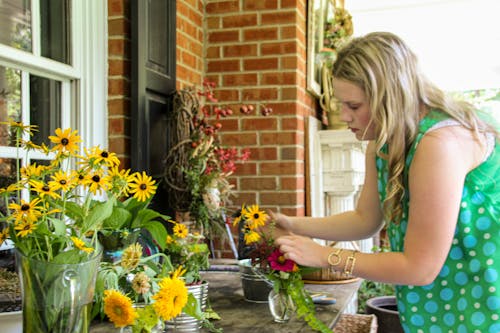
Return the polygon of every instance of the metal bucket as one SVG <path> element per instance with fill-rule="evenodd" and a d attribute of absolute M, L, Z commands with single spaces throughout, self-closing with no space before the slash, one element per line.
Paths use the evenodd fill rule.
<path fill-rule="evenodd" d="M 238 264 L 241 278 L 242 286 L 243 291 L 245 300 L 250 302 L 263 303 L 267 303 L 269 294 L 272 289 L 272 284 L 267 280 L 256 273 L 254 271 L 251 266 L 251 260 L 249 259 L 238 260 Z"/>
<path fill-rule="evenodd" d="M 200 332 L 201 326 L 201 321 L 197 319 L 182 312 L 181 314 L 171 320 L 165 322 L 165 332 L 182 332 L 191 333 Z M 203 283 L 196 285 L 191 285 L 187 286 L 188 292 L 192 294 L 198 301 L 201 307 L 201 311 L 205 311 L 208 297 L 208 282 L 204 281 Z"/>

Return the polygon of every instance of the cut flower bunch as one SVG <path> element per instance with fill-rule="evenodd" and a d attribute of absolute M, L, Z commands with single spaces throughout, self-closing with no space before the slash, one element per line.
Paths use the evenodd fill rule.
<path fill-rule="evenodd" d="M 274 243 L 273 231 L 275 222 L 270 220 L 270 218 L 266 212 L 260 209 L 258 205 L 247 206 L 243 205 L 233 221 L 233 226 L 243 224 L 242 228 L 244 235 L 245 244 L 250 248 L 248 254 L 251 259 L 254 270 L 257 274 L 262 275 L 272 283 L 275 292 L 283 292 L 291 297 L 293 301 L 297 317 L 305 320 L 312 329 L 321 332 L 331 332 L 331 330 L 321 321 L 316 317 L 315 307 L 311 296 L 304 290 L 304 283 L 302 279 L 302 273 L 308 270 L 309 268 L 297 265 L 293 260 L 286 259 Z"/>
<path fill-rule="evenodd" d="M 8 224 L 1 232 L 0 243 L 9 237 L 22 255 L 42 261 L 58 263 L 79 263 L 86 257 L 97 254 L 98 243 L 97 231 L 109 229 L 115 230 L 122 229 L 147 228 L 155 239 L 164 244 L 166 231 L 162 224 L 154 219 L 167 217 L 146 208 L 156 189 L 155 182 L 145 173 L 132 173 L 128 170 L 119 170 L 119 160 L 115 154 L 102 149 L 97 146 L 80 152 L 79 145 L 82 141 L 76 130 L 69 129 L 56 129 L 55 134 L 48 138 L 53 145 L 52 149 L 43 143 L 38 145 L 29 140 L 37 126 L 25 126 L 22 122 L 11 121 L 2 124 L 9 125 L 17 148 L 16 165 L 16 182 L 0 190 L 0 194 L 4 199 L 7 210 L 1 220 Z M 29 154 L 34 152 L 44 157 L 43 163 L 26 163 Z"/>

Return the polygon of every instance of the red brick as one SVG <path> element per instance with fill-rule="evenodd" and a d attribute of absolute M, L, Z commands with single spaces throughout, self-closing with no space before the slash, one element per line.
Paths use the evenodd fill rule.
<path fill-rule="evenodd" d="M 261 55 L 264 56 L 275 55 L 279 55 L 296 54 L 297 52 L 297 46 L 296 42 L 292 41 L 288 42 L 287 40 L 287 42 L 269 43 L 262 43 L 261 46 Z"/>
<path fill-rule="evenodd" d="M 297 83 L 297 76 L 296 72 L 269 72 L 267 73 L 262 73 L 261 78 L 261 84 L 266 85 L 296 85 Z"/>
<path fill-rule="evenodd" d="M 219 43 L 238 42 L 239 40 L 239 36 L 240 34 L 238 30 L 224 30 L 220 31 L 210 32 L 208 35 L 208 41 L 212 43 Z"/>
<path fill-rule="evenodd" d="M 303 161 L 305 157 L 304 147 L 283 147 L 281 148 L 280 149 L 281 153 L 280 154 L 282 160 L 296 160 Z"/>
<path fill-rule="evenodd" d="M 265 25 L 288 24 L 295 25 L 297 21 L 297 13 L 294 9 L 293 11 L 283 11 L 268 13 L 263 13 L 261 16 L 261 25 Z"/>
<path fill-rule="evenodd" d="M 123 115 L 129 115 L 130 113 L 130 102 L 128 99 L 122 98 L 117 98 L 119 99 L 114 99 L 108 100 L 107 104 L 108 106 L 108 115 L 110 116 Z"/>
<path fill-rule="evenodd" d="M 223 51 L 224 57 L 247 57 L 256 56 L 258 55 L 257 50 L 257 44 L 246 44 L 244 45 L 231 45 L 225 46 L 223 47 Z"/>
<path fill-rule="evenodd" d="M 305 130 L 304 124 L 304 120 L 303 118 L 295 117 L 285 117 L 287 118 L 282 118 L 281 122 L 282 124 L 282 130 L 298 130 L 302 132 Z"/>
<path fill-rule="evenodd" d="M 255 177 L 247 178 L 241 177 L 240 182 L 239 182 L 242 189 L 249 190 L 254 190 L 258 191 L 267 190 L 278 190 L 277 184 L 276 177 Z"/>
<path fill-rule="evenodd" d="M 269 58 L 248 59 L 244 59 L 243 62 L 243 70 L 247 71 L 264 70 L 269 70 L 278 69 L 278 59 L 276 58 L 271 58 L 267 57 Z"/>
<path fill-rule="evenodd" d="M 233 1 L 229 1 L 209 2 L 207 3 L 205 8 L 206 12 L 208 15 L 215 14 L 226 14 L 230 12 L 234 12 L 239 10 L 239 0 L 231 0 Z"/>
<path fill-rule="evenodd" d="M 244 10 L 250 11 L 255 10 L 270 10 L 277 9 L 278 7 L 278 1 L 274 0 L 254 0 L 250 1 L 244 1 Z"/>
<path fill-rule="evenodd" d="M 299 175 L 300 176 L 292 177 L 281 177 L 280 180 L 280 189 L 283 190 L 304 190 L 305 188 L 305 181 L 304 177 Z"/>
<path fill-rule="evenodd" d="M 297 132 L 287 132 L 281 131 L 279 132 L 263 132 L 259 133 L 259 139 L 260 144 L 266 145 L 270 144 L 283 145 L 290 145 L 303 144 L 303 140 L 304 136 L 303 133 Z"/>
<path fill-rule="evenodd" d="M 256 85 L 258 81 L 258 77 L 256 73 L 239 73 L 237 74 L 227 74 L 223 75 L 223 85 L 227 87 L 228 86 L 245 86 L 247 85 L 254 86 Z"/>
<path fill-rule="evenodd" d="M 113 36 L 119 36 L 130 35 L 130 29 L 129 22 L 127 19 L 121 18 L 116 18 L 112 19 L 108 19 L 108 33 L 110 37 Z"/>
<path fill-rule="evenodd" d="M 279 205 L 277 206 L 286 205 L 303 205 L 304 203 L 303 193 L 299 192 L 289 191 L 291 192 L 283 191 L 277 192 L 260 192 L 260 198 L 261 202 L 265 202 L 268 205 Z"/>
<path fill-rule="evenodd" d="M 274 40 L 278 39 L 278 29 L 273 27 L 272 27 L 270 28 L 245 29 L 243 32 L 243 39 L 246 41 L 255 41 L 270 40 Z"/>
<path fill-rule="evenodd" d="M 125 76 L 129 77 L 130 75 L 130 63 L 129 61 L 119 60 L 110 59 L 108 62 L 108 72 L 109 76 Z"/>
<path fill-rule="evenodd" d="M 278 92 L 277 88 L 263 88 L 261 89 L 255 88 L 253 89 L 244 89 L 242 93 L 242 96 L 243 100 L 248 101 L 255 101 L 276 100 L 278 97 Z"/>
<path fill-rule="evenodd" d="M 292 175 L 303 174 L 304 170 L 303 163 L 285 162 L 272 162 L 268 163 L 263 161 L 260 165 L 260 176 L 271 175 Z"/>
<path fill-rule="evenodd" d="M 278 148 L 276 147 L 259 147 L 257 148 L 250 148 L 250 160 L 253 161 L 270 161 L 277 160 L 278 158 Z"/>
<path fill-rule="evenodd" d="M 232 146 L 246 146 L 253 145 L 257 144 L 257 134 L 255 133 L 243 133 L 239 132 L 241 133 L 221 133 L 222 141 L 223 141 L 225 145 Z"/>
<path fill-rule="evenodd" d="M 253 26 L 257 25 L 257 15 L 253 13 L 249 14 L 233 15 L 227 16 L 222 18 L 222 24 L 223 28 L 229 28 L 244 27 Z"/>
<path fill-rule="evenodd" d="M 208 60 L 207 73 L 216 72 L 240 71 L 240 64 L 239 60 Z"/>
<path fill-rule="evenodd" d="M 242 120 L 242 130 L 247 131 L 255 131 L 253 130 L 262 131 L 271 130 L 276 131 L 278 128 L 278 123 L 276 118 L 266 117 L 263 117 L 259 118 L 247 118 Z"/>
<path fill-rule="evenodd" d="M 129 96 L 130 92 L 130 88 L 129 83 L 124 80 L 120 79 L 109 79 L 108 82 L 108 95 L 114 96 L 115 95 L 125 96 Z"/>

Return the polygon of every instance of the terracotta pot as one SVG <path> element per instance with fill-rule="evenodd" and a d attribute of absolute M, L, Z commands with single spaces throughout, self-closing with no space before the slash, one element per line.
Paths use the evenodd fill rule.
<path fill-rule="evenodd" d="M 397 302 L 395 296 L 381 296 L 379 297 L 375 297 L 367 300 L 365 310 L 366 314 L 373 314 L 377 316 L 378 326 L 378 333 L 402 333 L 404 332 L 399 319 L 399 314 L 397 308 Z"/>

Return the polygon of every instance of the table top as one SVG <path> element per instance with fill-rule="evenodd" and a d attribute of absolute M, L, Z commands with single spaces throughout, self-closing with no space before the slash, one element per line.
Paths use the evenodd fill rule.
<path fill-rule="evenodd" d="M 243 292 L 241 278 L 239 272 L 229 271 L 208 271 L 202 273 L 202 277 L 209 282 L 209 294 L 208 301 L 212 309 L 222 318 L 213 322 L 217 328 L 222 328 L 225 333 L 306 333 L 313 332 L 305 321 L 292 317 L 290 321 L 284 324 L 274 322 L 267 303 L 258 303 L 245 300 Z M 331 305 L 316 305 L 317 317 L 331 328 L 333 328 L 340 315 L 353 298 L 361 283 L 359 279 L 348 283 L 338 283 L 334 284 L 320 283 L 314 284 L 306 283 L 305 288 L 310 291 L 317 292 L 325 292 L 332 295 L 336 299 L 336 303 Z M 91 325 L 90 333 L 115 332 L 110 323 L 100 323 Z"/>

